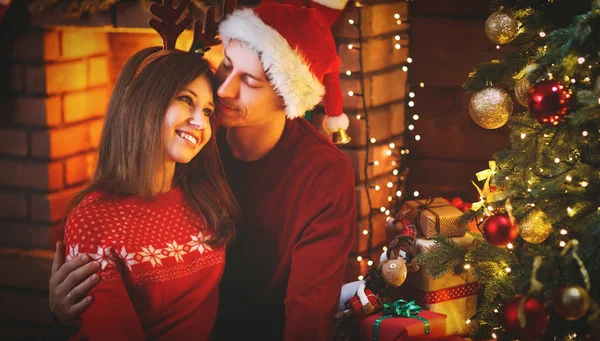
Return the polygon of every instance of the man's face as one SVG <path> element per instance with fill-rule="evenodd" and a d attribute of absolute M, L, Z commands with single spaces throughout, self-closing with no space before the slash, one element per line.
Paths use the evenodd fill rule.
<path fill-rule="evenodd" d="M 254 126 L 264 124 L 284 115 L 283 110 L 283 101 L 273 88 L 266 76 L 263 66 L 256 53 L 249 48 L 245 43 L 238 41 L 232 41 L 224 48 L 224 57 L 216 72 L 217 79 L 219 83 L 216 102 L 217 114 L 223 125 L 227 127 L 244 126 Z"/>

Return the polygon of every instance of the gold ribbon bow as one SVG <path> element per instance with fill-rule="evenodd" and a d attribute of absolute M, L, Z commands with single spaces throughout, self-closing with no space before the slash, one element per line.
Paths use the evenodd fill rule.
<path fill-rule="evenodd" d="M 475 173 L 479 182 L 485 180 L 482 190 L 473 180 L 472 183 L 478 191 L 480 197 L 480 201 L 473 203 L 471 208 L 473 211 L 477 211 L 483 206 L 487 213 L 486 201 L 490 203 L 502 200 L 506 197 L 502 192 L 498 192 L 490 193 L 490 186 L 489 184 L 492 177 L 496 172 L 497 165 L 493 159 L 488 162 L 489 167 L 488 169 Z"/>

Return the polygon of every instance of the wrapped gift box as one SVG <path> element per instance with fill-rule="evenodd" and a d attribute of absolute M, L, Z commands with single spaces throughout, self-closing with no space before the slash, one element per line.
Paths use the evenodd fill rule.
<path fill-rule="evenodd" d="M 414 221 L 419 230 L 425 238 L 430 238 L 439 233 L 451 237 L 459 237 L 464 235 L 469 229 L 469 225 L 461 220 L 463 213 L 444 198 L 439 197 L 437 198 L 431 198 L 423 200 L 413 200 L 405 202 L 401 211 L 404 214 Z"/>
<path fill-rule="evenodd" d="M 466 270 L 458 276 L 452 269 L 442 277 L 434 280 L 428 273 L 426 267 L 422 267 L 419 271 L 408 275 L 404 285 L 404 291 L 408 298 L 413 300 L 424 309 L 447 315 L 447 329 L 448 335 L 469 335 L 474 326 L 465 322 L 476 313 L 477 307 L 478 283 L 475 277 L 470 271 Z M 417 253 L 425 252 L 435 244 L 435 240 L 417 239 L 416 244 Z M 462 237 L 451 238 L 456 244 L 466 248 L 472 244 L 474 237 L 470 234 L 466 234 Z"/>
<path fill-rule="evenodd" d="M 395 317 L 390 317 L 382 320 L 379 326 L 379 332 L 377 341 L 408 341 L 414 336 L 424 336 L 433 338 L 437 337 L 446 336 L 446 315 L 425 310 L 422 310 L 417 316 L 428 320 L 430 329 L 429 334 L 425 335 L 425 325 L 421 320 L 413 318 Z M 360 321 L 360 341 L 373 341 L 374 329 L 375 322 L 382 316 L 382 312 L 368 316 Z"/>

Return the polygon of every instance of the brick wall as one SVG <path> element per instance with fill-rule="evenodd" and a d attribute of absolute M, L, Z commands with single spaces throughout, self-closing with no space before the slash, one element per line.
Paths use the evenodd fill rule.
<path fill-rule="evenodd" d="M 65 207 L 72 196 L 88 178 L 94 163 L 93 151 L 97 146 L 102 124 L 102 119 L 109 97 L 108 66 L 109 45 L 107 33 L 98 30 L 70 29 L 55 31 L 40 29 L 32 29 L 25 34 L 15 37 L 11 50 L 11 96 L 4 100 L 3 106 L 7 119 L 0 130 L 0 219 L 4 228 L 0 246 L 47 249 L 52 248 Z"/>
<path fill-rule="evenodd" d="M 348 23 L 351 19 L 357 22 L 357 8 L 351 3 L 333 27 L 333 33 L 338 45 L 338 52 L 342 61 L 342 66 L 340 71 L 341 85 L 344 95 L 344 107 L 351 120 L 348 133 L 352 138 L 351 143 L 340 147 L 352 164 L 355 171 L 357 210 L 357 240 L 353 246 L 345 276 L 346 281 L 356 280 L 359 275 L 366 273 L 369 258 L 378 261 L 383 246 L 389 242 L 386 235 L 385 224 L 386 215 L 378 210 L 383 206 L 394 210 L 388 200 L 390 196 L 395 197 L 396 188 L 388 188 L 385 184 L 398 179 L 391 172 L 402 165 L 392 164 L 393 157 L 386 154 L 390 150 L 389 143 L 393 141 L 397 147 L 402 147 L 403 141 L 405 106 L 404 99 L 407 87 L 407 73 L 401 68 L 406 65 L 409 56 L 408 37 L 408 25 L 405 21 L 399 25 L 395 13 L 405 20 L 408 14 L 408 4 L 402 1 L 371 0 L 362 2 L 361 15 L 362 46 L 359 46 L 358 28 Z M 360 92 L 360 76 L 359 51 L 347 49 L 349 44 L 361 48 L 363 54 L 364 94 L 369 116 L 370 136 L 377 141 L 370 144 L 370 153 L 369 162 L 378 161 L 380 165 L 369 167 L 368 174 L 370 185 L 380 185 L 380 190 L 369 189 L 372 206 L 377 212 L 372 221 L 373 227 L 371 238 L 371 257 L 364 257 L 369 248 L 368 241 L 369 235 L 362 232 L 368 229 L 369 206 L 365 186 L 365 175 L 363 170 L 366 156 L 366 126 L 363 120 L 356 119 L 357 115 L 364 115 L 361 96 L 348 96 L 347 91 Z M 363 261 L 357 261 L 357 255 L 363 255 Z M 403 46 L 399 49 L 394 48 L 397 43 Z M 396 36 L 400 36 L 400 41 L 396 41 Z M 348 70 L 353 73 L 347 75 Z"/>

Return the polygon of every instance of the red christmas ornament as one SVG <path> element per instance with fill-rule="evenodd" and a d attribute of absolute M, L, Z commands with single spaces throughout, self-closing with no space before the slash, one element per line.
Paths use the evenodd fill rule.
<path fill-rule="evenodd" d="M 572 92 L 559 82 L 552 80 L 540 82 L 534 85 L 529 92 L 527 101 L 529 112 L 541 123 L 552 125 L 556 125 L 564 120 L 567 116 L 570 106 L 572 96 Z"/>
<path fill-rule="evenodd" d="M 523 296 L 521 295 L 517 295 L 506 302 L 503 317 L 505 330 L 514 337 L 521 340 L 528 340 L 537 339 L 545 333 L 549 320 L 547 313 L 543 304 L 533 297 L 529 297 L 525 300 L 523 308 L 523 313 L 525 320 L 525 326 L 521 327 L 519 316 L 519 309 Z"/>
<path fill-rule="evenodd" d="M 516 224 L 513 224 L 509 216 L 503 213 L 499 213 L 488 217 L 483 223 L 483 228 L 485 236 L 489 243 L 496 246 L 503 247 L 512 242 L 518 237 L 518 228 Z"/>

